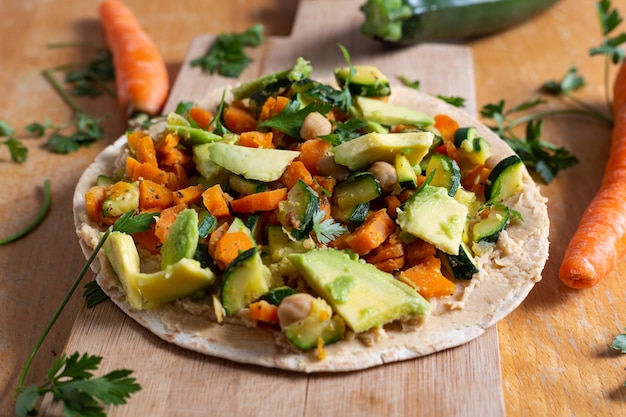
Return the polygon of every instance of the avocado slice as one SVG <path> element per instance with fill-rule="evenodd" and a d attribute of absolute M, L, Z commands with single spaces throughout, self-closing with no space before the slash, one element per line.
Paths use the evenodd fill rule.
<path fill-rule="evenodd" d="M 175 263 L 184 258 L 193 258 L 198 244 L 199 235 L 198 222 L 198 213 L 193 209 L 187 208 L 178 213 L 172 225 L 165 241 L 161 249 L 161 269 L 165 269 L 166 267 Z"/>
<path fill-rule="evenodd" d="M 434 124 L 434 119 L 426 114 L 401 105 L 391 104 L 387 102 L 371 98 L 359 96 L 354 98 L 356 107 L 360 114 L 360 118 L 366 121 L 378 123 L 385 126 L 400 125 L 400 124 L 421 127 L 427 127 Z"/>
<path fill-rule="evenodd" d="M 449 254 L 457 255 L 463 234 L 468 210 L 466 206 L 449 196 L 447 189 L 425 184 L 397 211 L 397 222 L 402 231 L 431 243 L 440 250 Z"/>
<path fill-rule="evenodd" d="M 412 166 L 416 166 L 428 152 L 435 136 L 430 132 L 382 133 L 377 133 L 373 132 L 361 136 L 332 148 L 335 160 L 338 164 L 346 166 L 353 171 L 358 171 L 366 169 L 372 164 L 377 161 L 385 161 L 393 164 L 397 154 L 402 154 L 406 156 Z"/>
<path fill-rule="evenodd" d="M 330 304 L 335 312 L 342 317 L 346 324 L 356 332 L 362 332 L 405 317 L 426 315 L 430 310 L 430 304 L 418 293 L 407 285 L 395 279 L 392 275 L 379 270 L 374 266 L 364 262 L 344 251 L 333 249 L 319 249 L 301 253 L 295 253 L 287 256 L 317 294 Z"/>
<path fill-rule="evenodd" d="M 210 152 L 209 156 L 211 161 L 233 173 L 240 175 L 247 179 L 256 180 L 267 182 L 278 180 L 284 172 L 286 168 L 300 153 L 295 151 L 276 149 L 253 148 L 249 147 L 222 143 L 213 143 L 210 148 Z"/>
<path fill-rule="evenodd" d="M 103 249 L 106 256 L 118 277 L 125 291 L 127 299 L 131 307 L 140 310 L 154 307 L 160 304 L 170 302 L 182 297 L 191 295 L 213 284 L 215 280 L 215 276 L 209 268 L 202 268 L 199 262 L 193 259 L 183 258 L 175 263 L 168 266 L 163 270 L 150 274 L 140 273 L 140 262 L 138 252 L 132 236 L 114 230 L 104 242 Z"/>

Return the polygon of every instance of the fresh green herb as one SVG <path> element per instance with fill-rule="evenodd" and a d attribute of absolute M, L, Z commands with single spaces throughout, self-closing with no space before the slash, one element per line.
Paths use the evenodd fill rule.
<path fill-rule="evenodd" d="M 65 71 L 64 80 L 71 88 L 71 94 L 78 97 L 86 97 L 95 98 L 105 94 L 115 98 L 117 93 L 108 85 L 115 79 L 114 65 L 111 52 L 105 46 L 86 42 L 62 42 L 47 45 L 50 48 L 57 48 L 76 47 L 92 49 L 96 51 L 96 55 L 91 61 L 70 63 L 54 67 L 52 70 L 56 72 Z"/>
<path fill-rule="evenodd" d="M 351 80 L 354 75 L 356 71 L 351 61 L 350 55 L 347 49 L 342 44 L 337 44 L 340 49 L 345 60 L 349 67 L 349 73 L 345 80 L 345 82 L 341 93 L 342 99 L 342 106 L 339 106 L 340 109 L 347 112 L 352 105 L 352 96 L 349 88 Z"/>
<path fill-rule="evenodd" d="M 41 207 L 36 217 L 30 224 L 20 231 L 6 238 L 0 239 L 0 245 L 8 244 L 17 240 L 23 237 L 35 229 L 43 221 L 49 210 L 51 203 L 51 196 L 50 181 L 46 179 L 43 186 L 43 195 L 44 199 Z"/>
<path fill-rule="evenodd" d="M 456 107 L 464 107 L 466 99 L 458 96 L 446 96 L 438 94 L 436 97 L 445 102 Z M 400 75 L 399 78 L 402 83 L 406 86 L 413 89 L 418 90 L 420 89 L 420 81 L 418 80 L 412 81 L 404 75 Z"/>
<path fill-rule="evenodd" d="M 66 154 L 85 146 L 89 146 L 95 141 L 103 137 L 103 131 L 101 125 L 104 118 L 93 118 L 87 115 L 82 108 L 70 96 L 62 87 L 54 74 L 53 69 L 46 69 L 43 73 L 54 89 L 65 102 L 74 112 L 74 116 L 71 121 L 63 125 L 51 125 L 48 120 L 42 124 L 32 122 L 29 126 L 38 133 L 41 134 L 47 129 L 52 131 L 46 143 L 46 147 L 54 152 Z M 75 132 L 68 134 L 62 134 L 64 130 L 71 127 L 75 127 Z"/>
<path fill-rule="evenodd" d="M 107 300 L 109 298 L 96 281 L 95 280 L 87 283 L 84 287 L 83 296 L 86 300 L 86 307 L 91 308 L 100 303 Z"/>
<path fill-rule="evenodd" d="M 313 216 L 313 230 L 319 243 L 325 244 L 333 240 L 347 231 L 347 229 L 342 225 L 334 221 L 334 219 L 330 218 L 324 220 L 325 212 L 318 209 Z"/>
<path fill-rule="evenodd" d="M 619 334 L 615 337 L 610 346 L 614 349 L 619 351 L 622 353 L 626 353 L 626 330 L 625 328 L 625 333 Z M 624 382 L 623 386 L 626 386 L 626 382 Z"/>
<path fill-rule="evenodd" d="M 326 103 L 311 103 L 302 109 L 300 100 L 294 99 L 287 104 L 282 111 L 272 118 L 262 122 L 257 126 L 262 127 L 271 127 L 285 133 L 293 138 L 299 139 L 300 137 L 299 131 L 307 115 L 313 112 L 324 114 L 331 110 L 332 106 Z"/>
<path fill-rule="evenodd" d="M 502 99 L 498 104 L 487 104 L 481 110 L 481 116 L 486 119 L 492 119 L 495 123 L 489 126 L 501 138 L 518 154 L 527 167 L 536 170 L 545 183 L 550 183 L 555 177 L 559 171 L 566 169 L 578 163 L 578 159 L 563 147 L 559 147 L 541 138 L 541 132 L 543 124 L 542 118 L 555 112 L 545 112 L 522 116 L 515 118 L 511 116 L 517 113 L 531 109 L 546 102 L 541 99 L 532 99 L 510 109 L 505 109 L 505 103 Z M 515 132 L 514 126 L 526 123 L 526 135 L 525 139 L 518 136 Z"/>
<path fill-rule="evenodd" d="M 89 371 L 95 369 L 100 362 L 100 358 L 87 355 L 80 357 L 76 354 L 69 357 L 61 357 L 48 372 L 48 383 L 38 387 L 34 385 L 24 386 L 25 380 L 33 360 L 50 331 L 93 262 L 112 230 L 130 234 L 137 232 L 148 230 L 155 220 L 154 215 L 149 213 L 136 215 L 131 211 L 124 214 L 102 234 L 92 253 L 78 275 L 33 348 L 21 372 L 15 393 L 17 397 L 16 412 L 18 416 L 24 416 L 32 414 L 38 397 L 48 392 L 53 392 L 55 401 L 63 401 L 67 416 L 105 416 L 101 403 L 106 404 L 124 404 L 128 396 L 140 388 L 133 379 L 127 377 L 131 371 L 123 370 L 114 371 L 101 378 L 91 379 L 92 375 Z"/>
<path fill-rule="evenodd" d="M 22 163 L 26 161 L 28 154 L 28 148 L 20 141 L 14 136 L 15 130 L 14 128 L 10 126 L 6 121 L 0 120 L 0 138 L 4 137 L 5 139 L 0 142 L 0 145 L 6 145 L 9 150 L 10 156 L 12 161 L 16 163 Z"/>
<path fill-rule="evenodd" d="M 182 116 L 186 116 L 189 112 L 194 106 L 194 102 L 188 101 L 180 101 L 177 105 L 177 106 L 174 112 Z"/>
<path fill-rule="evenodd" d="M 204 55 L 192 60 L 189 64 L 193 67 L 199 67 L 205 72 L 212 74 L 216 73 L 223 76 L 228 77 L 237 78 L 252 61 L 245 51 L 246 47 L 256 47 L 262 44 L 264 40 L 263 33 L 264 29 L 263 25 L 258 24 L 240 34 L 220 34 Z"/>
<path fill-rule="evenodd" d="M 368 126 L 366 121 L 354 118 L 350 119 L 343 123 L 334 123 L 335 128 L 331 134 L 319 137 L 335 146 L 361 136 L 360 130 Z"/>
<path fill-rule="evenodd" d="M 207 130 L 212 130 L 217 135 L 222 136 L 226 134 L 231 133 L 221 122 L 222 116 L 224 110 L 226 90 L 223 90 L 221 100 L 213 119 L 207 128 Z"/>
<path fill-rule="evenodd" d="M 132 371 L 124 369 L 113 371 L 103 376 L 94 378 L 92 371 L 97 370 L 102 358 L 94 355 L 75 353 L 69 356 L 63 355 L 57 359 L 47 373 L 47 382 L 39 387 L 32 385 L 23 390 L 16 404 L 16 416 L 24 417 L 33 413 L 38 397 L 51 392 L 55 400 L 64 402 L 64 411 L 66 416 L 75 416 L 96 417 L 107 416 L 102 405 L 116 405 L 125 404 L 131 394 L 140 390 L 141 388 L 134 378 L 129 377 Z"/>

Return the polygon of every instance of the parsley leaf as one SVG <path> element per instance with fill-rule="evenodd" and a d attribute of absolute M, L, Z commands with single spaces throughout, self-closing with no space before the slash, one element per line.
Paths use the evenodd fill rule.
<path fill-rule="evenodd" d="M 262 122 L 257 126 L 274 128 L 296 139 L 300 138 L 299 132 L 304 120 L 309 113 L 316 112 L 324 114 L 331 110 L 332 106 L 326 103 L 318 103 L 316 102 L 308 104 L 305 108 L 301 108 L 301 104 L 298 99 L 294 99 L 287 104 L 282 111 L 272 118 Z"/>
<path fill-rule="evenodd" d="M 626 41 L 626 33 L 621 33 L 610 38 L 611 33 L 622 23 L 623 19 L 616 8 L 612 8 L 611 0 L 602 0 L 596 3 L 596 8 L 599 21 L 603 36 L 602 43 L 598 46 L 590 49 L 590 55 L 604 55 L 615 64 L 623 61 L 625 54 L 623 50 L 618 47 Z"/>
<path fill-rule="evenodd" d="M 579 160 L 563 147 L 559 147 L 542 139 L 542 130 L 543 122 L 541 118 L 549 113 L 536 113 L 528 117 L 523 116 L 518 118 L 510 117 L 515 113 L 532 109 L 544 103 L 544 99 L 531 99 L 510 109 L 505 109 L 505 103 L 502 99 L 499 103 L 485 105 L 481 110 L 481 116 L 486 119 L 492 119 L 494 123 L 488 126 L 510 146 L 530 169 L 534 169 L 540 176 L 545 183 L 550 183 L 555 177 L 559 171 L 566 169 L 577 164 Z M 517 136 L 513 128 L 517 125 L 526 123 L 525 138 Z"/>
<path fill-rule="evenodd" d="M 256 47 L 264 42 L 263 32 L 265 26 L 258 24 L 240 34 L 220 34 L 205 54 L 197 58 L 193 59 L 190 63 L 191 67 L 199 67 L 205 72 L 212 74 L 217 73 L 220 75 L 227 77 L 237 78 L 249 64 L 253 60 L 246 54 L 245 47 Z"/>
<path fill-rule="evenodd" d="M 39 396 L 51 392 L 55 401 L 63 401 L 66 416 L 105 416 L 102 404 L 109 405 L 124 404 L 129 396 L 141 388 L 129 375 L 133 372 L 125 369 L 113 371 L 96 379 L 91 371 L 96 370 L 101 361 L 101 357 L 75 353 L 69 357 L 63 356 L 56 360 L 47 373 L 48 382 L 40 386 L 25 386 L 24 382 L 33 360 L 56 321 L 93 262 L 112 231 L 119 231 L 125 233 L 133 233 L 148 230 L 155 220 L 154 213 L 135 214 L 131 211 L 121 215 L 119 219 L 102 234 L 97 244 L 55 313 L 34 346 L 21 372 L 15 393 L 17 397 L 16 410 L 18 417 L 32 415 Z"/>
<path fill-rule="evenodd" d="M 436 97 L 443 101 L 447 102 L 447 103 L 456 107 L 464 107 L 466 99 L 462 97 L 456 96 L 452 96 L 436 95 Z M 404 86 L 417 90 L 421 89 L 420 88 L 420 80 L 411 81 L 406 75 L 401 75 L 398 77 Z"/>
<path fill-rule="evenodd" d="M 9 150 L 10 156 L 12 161 L 18 163 L 22 163 L 26 161 L 28 154 L 28 148 L 25 147 L 25 145 L 14 137 L 15 129 L 8 123 L 6 121 L 0 120 L 0 137 L 6 137 L 5 140 L 0 142 L 0 145 L 6 145 Z"/>
<path fill-rule="evenodd" d="M 26 388 L 21 394 L 16 404 L 16 416 L 21 417 L 32 414 L 38 397 L 51 392 L 56 400 L 64 401 L 64 411 L 67 416 L 79 415 L 86 416 L 106 416 L 103 405 L 116 405 L 125 404 L 131 394 L 141 389 L 134 378 L 129 377 L 132 372 L 124 369 L 113 371 L 101 377 L 93 378 L 93 371 L 97 370 L 102 358 L 98 356 L 86 354 L 81 355 L 77 352 L 69 356 L 63 355 L 57 359 L 47 373 L 47 382 L 39 387 L 32 385 Z"/>
<path fill-rule="evenodd" d="M 109 298 L 106 294 L 95 280 L 87 283 L 84 287 L 83 296 L 86 300 L 86 307 L 91 308 L 100 303 L 107 300 Z"/>
<path fill-rule="evenodd" d="M 353 119 L 349 119 L 345 122 L 341 123 L 334 123 L 333 121 L 335 127 L 332 133 L 324 136 L 320 136 L 320 138 L 325 140 L 335 146 L 361 136 L 360 130 L 367 126 L 367 121 L 354 118 Z"/>
<path fill-rule="evenodd" d="M 324 220 L 325 212 L 318 209 L 313 216 L 313 230 L 319 243 L 324 244 L 328 243 L 347 231 L 346 227 L 334 221 L 334 219 L 330 218 Z"/>

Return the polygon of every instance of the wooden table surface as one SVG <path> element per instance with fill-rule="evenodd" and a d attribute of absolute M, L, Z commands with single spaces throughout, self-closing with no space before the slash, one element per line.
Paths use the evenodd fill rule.
<path fill-rule="evenodd" d="M 505 404 L 507 416 L 626 415 L 626 357 L 608 347 L 615 335 L 626 327 L 626 288 L 619 283 L 626 271 L 626 260 L 595 288 L 581 291 L 566 289 L 556 276 L 566 245 L 581 214 L 599 185 L 611 131 L 599 123 L 580 118 L 564 118 L 545 122 L 545 137 L 574 151 L 581 160 L 577 166 L 561 173 L 554 182 L 541 188 L 549 199 L 551 250 L 542 280 L 518 309 L 498 324 Z M 41 147 L 43 139 L 24 138 L 30 152 L 25 164 L 11 164 L 6 147 L 0 146 L 0 238 L 22 229 L 36 214 L 42 197 L 41 186 L 46 177 L 52 184 L 52 208 L 39 229 L 14 244 L 0 246 L 0 415 L 12 415 L 14 404 L 12 394 L 26 357 L 84 263 L 75 235 L 71 213 L 71 199 L 78 176 L 101 149 L 124 131 L 124 117 L 111 100 L 84 101 L 91 114 L 110 114 L 105 124 L 105 140 L 70 155 L 53 155 Z M 532 20 L 497 35 L 462 43 L 472 48 L 478 107 L 501 100 L 513 105 L 534 96 L 538 86 L 546 80 L 560 78 L 574 64 L 589 83 L 579 95 L 603 110 L 603 59 L 588 57 L 588 49 L 601 41 L 592 0 L 564 0 Z M 103 41 L 97 14 L 98 1 L 46 0 L 13 1 L 0 0 L 0 89 L 2 96 L 0 117 L 22 132 L 25 124 L 48 117 L 59 124 L 72 115 L 41 75 L 42 69 L 81 59 L 88 55 L 83 49 L 47 49 L 47 43 L 78 40 Z M 202 33 L 241 32 L 257 22 L 265 24 L 267 36 L 288 36 L 298 4 L 292 0 L 243 0 L 211 2 L 126 0 L 165 56 L 171 78 L 176 76 L 192 39 Z M 54 359 L 62 350 L 83 301 L 78 292 L 68 305 L 35 360 L 27 382 L 39 382 Z M 626 15 L 626 0 L 612 2 Z"/>

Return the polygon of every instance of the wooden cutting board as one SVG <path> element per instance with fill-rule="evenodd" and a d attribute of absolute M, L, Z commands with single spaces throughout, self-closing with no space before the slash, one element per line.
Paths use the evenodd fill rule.
<path fill-rule="evenodd" d="M 68 354 L 77 351 L 103 356 L 102 373 L 119 368 L 131 368 L 143 389 L 132 396 L 127 405 L 109 409 L 108 416 L 185 416 L 228 415 L 232 417 L 259 415 L 266 416 L 454 416 L 504 416 L 504 409 L 498 340 L 495 326 L 470 343 L 419 359 L 395 363 L 358 372 L 308 375 L 239 364 L 198 354 L 164 342 L 126 316 L 111 303 L 105 302 L 92 309 L 81 309 L 64 351 Z M 254 62 L 241 76 L 242 81 L 289 67 L 299 55 L 313 62 L 315 79 L 331 79 L 331 69 L 346 63 L 336 43 L 341 43 L 349 50 L 354 64 L 368 63 L 377 66 L 387 74 L 393 84 L 400 84 L 396 76 L 405 75 L 412 80 L 420 80 L 422 90 L 435 94 L 465 97 L 467 112 L 474 114 L 476 108 L 472 57 L 469 48 L 453 45 L 425 44 L 408 48 L 394 49 L 366 38 L 358 32 L 363 18 L 358 8 L 363 2 L 359 0 L 301 1 L 292 34 L 285 38 L 270 38 L 260 47 L 250 52 Z M 215 37 L 206 35 L 195 39 L 173 87 L 165 111 L 172 110 L 179 101 L 201 99 L 207 92 L 235 83 L 232 79 L 206 75 L 187 64 L 190 60 L 204 53 Z M 50 404 L 48 398 L 42 406 L 43 415 L 62 416 L 62 409 Z"/>

